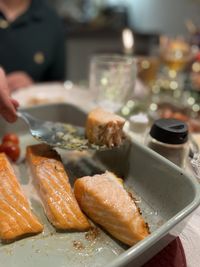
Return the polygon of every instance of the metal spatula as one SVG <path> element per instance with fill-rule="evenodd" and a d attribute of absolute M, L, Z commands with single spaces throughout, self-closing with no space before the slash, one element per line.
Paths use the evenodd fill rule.
<path fill-rule="evenodd" d="M 49 121 L 45 121 L 38 119 L 23 111 L 17 111 L 18 117 L 22 118 L 27 124 L 32 135 L 35 138 L 39 141 L 46 143 L 52 146 L 57 147 L 64 149 L 71 150 L 104 150 L 108 148 L 105 146 L 100 146 L 94 145 L 89 143 L 85 136 L 85 131 L 84 127 L 80 127 L 69 124 L 62 123 Z"/>

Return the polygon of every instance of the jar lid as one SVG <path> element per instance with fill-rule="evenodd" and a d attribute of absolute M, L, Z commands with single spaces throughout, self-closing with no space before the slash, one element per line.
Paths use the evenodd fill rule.
<path fill-rule="evenodd" d="M 151 137 L 161 142 L 169 144 L 182 144 L 188 141 L 188 128 L 186 124 L 186 123 L 183 122 L 175 119 L 158 119 L 160 120 L 156 120 L 152 126 L 150 132 Z"/>

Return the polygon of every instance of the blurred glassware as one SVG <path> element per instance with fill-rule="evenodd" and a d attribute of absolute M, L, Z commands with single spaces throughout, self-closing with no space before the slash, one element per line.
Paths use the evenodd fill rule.
<path fill-rule="evenodd" d="M 167 36 L 161 36 L 160 39 L 160 53 L 161 59 L 164 65 L 165 66 L 170 70 L 176 72 L 178 72 L 184 69 L 184 68 L 187 64 L 192 58 L 192 53 L 190 44 L 182 37 L 171 38 Z"/>
<path fill-rule="evenodd" d="M 190 90 L 194 90 L 199 92 L 200 90 L 200 53 L 198 50 L 198 52 L 192 61 L 188 68 L 189 75 L 188 80 L 188 85 L 190 86 Z"/>
<path fill-rule="evenodd" d="M 177 37 L 173 38 L 166 36 L 160 36 L 160 54 L 161 66 L 160 71 L 156 80 L 152 87 L 152 97 L 150 107 L 150 111 L 155 111 L 160 103 L 173 103 L 175 106 L 179 103 L 183 103 L 187 102 L 183 93 L 185 88 L 185 83 L 187 75 L 186 68 L 189 64 L 194 56 L 194 51 L 189 43 L 182 37 Z"/>
<path fill-rule="evenodd" d="M 156 80 L 160 65 L 160 61 L 158 57 L 154 56 L 137 56 L 136 58 L 137 62 L 138 74 L 139 78 L 147 85 L 151 87 L 154 83 Z"/>
<path fill-rule="evenodd" d="M 134 86 L 136 78 L 136 63 L 134 58 L 126 56 L 115 54 L 100 54 L 92 57 L 90 64 L 89 82 L 89 86 L 91 91 L 95 96 L 95 100 L 98 105 L 110 111 L 115 112 L 119 111 L 120 109 L 133 94 Z"/>

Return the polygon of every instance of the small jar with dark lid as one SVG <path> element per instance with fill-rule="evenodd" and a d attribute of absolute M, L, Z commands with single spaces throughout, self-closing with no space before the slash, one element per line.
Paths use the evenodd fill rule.
<path fill-rule="evenodd" d="M 152 149 L 177 165 L 181 167 L 185 167 L 185 162 L 188 155 L 189 148 L 188 143 L 188 129 L 187 125 L 183 122 L 175 119 L 160 119 L 155 121 L 151 128 L 149 135 L 146 141 L 146 144 Z"/>

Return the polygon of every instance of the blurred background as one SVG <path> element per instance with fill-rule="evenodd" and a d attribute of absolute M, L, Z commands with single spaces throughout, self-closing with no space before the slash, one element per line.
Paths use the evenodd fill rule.
<path fill-rule="evenodd" d="M 63 21 L 64 27 L 66 34 L 67 68 L 67 78 L 75 83 L 87 79 L 89 59 L 92 54 L 104 52 L 108 53 L 113 52 L 119 53 L 123 51 L 123 44 L 121 36 L 123 28 L 129 28 L 134 34 L 134 54 L 139 55 L 156 55 L 159 43 L 159 36 L 162 34 L 173 36 L 180 35 L 192 38 L 190 34 L 194 34 L 197 29 L 193 28 L 197 25 L 200 25 L 200 16 L 198 15 L 200 10 L 200 1 L 196 0 L 130 0 L 48 0 L 51 5 L 56 9 Z M 81 65 L 79 63 L 81 53 Z"/>
<path fill-rule="evenodd" d="M 92 20 L 98 16 L 100 12 L 104 9 L 109 9 L 114 12 L 120 13 L 126 17 L 125 19 L 129 26 L 134 29 L 139 31 L 150 32 L 157 32 L 169 34 L 188 34 L 184 24 L 184 20 L 191 18 L 198 24 L 200 21 L 199 13 L 200 9 L 200 0 L 167 0 L 169 1 L 161 0 L 89 0 L 48 0 L 50 4 L 55 7 L 63 18 L 73 18 L 79 20 Z"/>
<path fill-rule="evenodd" d="M 14 94 L 15 90 L 28 87 L 35 87 L 44 82 L 60 82 L 52 91 L 57 95 L 60 87 L 87 89 L 79 92 L 80 100 L 86 99 L 90 102 L 109 105 L 114 112 L 119 112 L 128 119 L 143 112 L 151 121 L 161 117 L 179 119 L 188 123 L 191 132 L 200 132 L 200 18 L 199 14 L 200 8 L 200 0 L 48 0 L 18 1 L 22 3 L 30 2 L 29 7 L 25 7 L 26 13 L 20 13 L 14 19 L 9 11 L 9 1 L 0 0 L 0 34 L 1 38 L 0 55 L 0 63 L 6 71 L 10 90 Z M 36 98 L 36 90 L 33 88 L 32 104 L 42 103 Z M 43 99 L 51 97 L 55 101 L 56 97 L 48 93 Z M 20 100 L 22 96 L 16 92 L 13 96 Z M 64 100 L 63 92 L 58 97 L 60 102 Z M 46 2 L 55 10 L 53 11 L 46 6 Z M 68 92 L 73 99 L 77 99 L 74 94 Z M 38 88 L 40 94 L 46 90 Z M 51 86 L 47 84 L 47 92 Z M 36 34 L 38 38 L 31 39 Z M 140 115 L 136 120 L 142 120 Z M 108 57 L 101 57 L 104 53 Z M 15 5 L 16 0 L 11 1 Z M 58 18 L 54 11 L 58 13 Z"/>
<path fill-rule="evenodd" d="M 188 122 L 189 120 L 192 131 L 200 131 L 199 115 L 200 113 L 200 55 L 199 51 L 200 43 L 200 0 L 82 0 L 47 0 L 50 5 L 55 9 L 61 18 L 65 36 L 66 66 L 66 71 L 65 76 L 67 80 L 79 85 L 88 87 L 89 80 L 91 58 L 95 55 L 100 54 L 118 54 L 130 56 L 134 56 L 137 61 L 137 70 L 138 78 L 136 82 L 135 95 L 122 110 L 124 116 L 128 116 L 144 110 L 148 112 L 148 116 L 155 118 L 160 117 L 174 117 Z"/>

